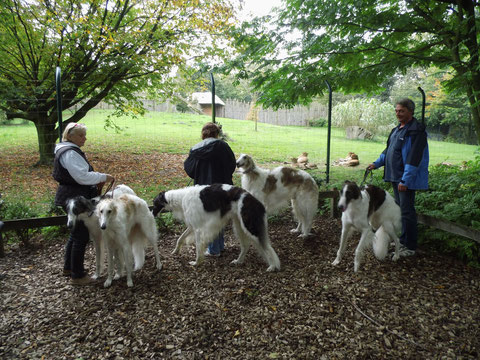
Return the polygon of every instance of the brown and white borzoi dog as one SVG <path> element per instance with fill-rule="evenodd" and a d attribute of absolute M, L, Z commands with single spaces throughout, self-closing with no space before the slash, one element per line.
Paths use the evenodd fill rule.
<path fill-rule="evenodd" d="M 127 287 L 133 286 L 132 275 L 134 263 L 135 265 L 135 271 L 143 267 L 145 255 L 145 246 L 149 244 L 153 247 L 156 260 L 156 266 L 159 271 L 162 267 L 157 244 L 158 235 L 155 220 L 146 202 L 142 199 L 134 195 L 125 194 L 118 197 L 104 199 L 99 202 L 96 208 L 96 213 L 99 219 L 99 223 L 106 246 L 108 254 L 108 276 L 103 287 L 109 287 L 113 279 L 114 268 L 113 263 L 114 255 L 122 259 L 125 265 L 127 277 Z"/>
<path fill-rule="evenodd" d="M 83 221 L 89 232 L 89 236 L 95 246 L 96 264 L 96 269 L 93 278 L 96 279 L 101 276 L 103 271 L 104 255 L 104 244 L 102 240 L 102 233 L 100 227 L 99 220 L 95 213 L 95 208 L 100 199 L 106 197 L 117 197 L 126 193 L 135 195 L 134 191 L 126 185 L 120 184 L 103 196 L 104 197 L 98 196 L 92 199 L 87 199 L 82 196 L 77 196 L 68 200 L 66 208 L 67 212 L 67 227 L 72 228 L 76 226 L 77 221 Z M 115 258 L 116 267 L 118 272 L 118 277 L 122 273 L 124 268 L 122 260 L 118 258 Z"/>
<path fill-rule="evenodd" d="M 254 161 L 249 155 L 241 154 L 236 163 L 242 174 L 241 182 L 243 188 L 252 194 L 264 204 L 266 209 L 269 214 L 273 213 L 277 210 L 286 206 L 290 200 L 294 216 L 298 222 L 297 228 L 290 231 L 297 233 L 301 232 L 301 237 L 305 238 L 310 235 L 313 219 L 317 212 L 319 191 L 315 180 L 305 171 L 283 166 L 278 167 L 272 170 L 263 169 L 255 165 Z"/>
<path fill-rule="evenodd" d="M 373 242 L 373 248 L 375 256 L 382 261 L 387 254 L 389 242 L 394 240 L 395 246 L 394 261 L 398 260 L 400 243 L 397 233 L 401 231 L 401 213 L 400 208 L 390 194 L 384 190 L 374 185 L 368 185 L 363 189 L 359 188 L 355 182 L 346 181 L 341 192 L 338 206 L 342 212 L 342 230 L 339 249 L 338 249 L 336 258 L 332 264 L 335 265 L 339 264 L 345 251 L 348 239 L 355 230 L 361 232 L 361 237 L 358 245 L 355 251 L 354 268 L 355 273 L 359 270 L 361 261 L 363 257 L 363 251 Z"/>
<path fill-rule="evenodd" d="M 162 192 L 153 200 L 153 213 L 155 217 L 163 209 L 172 212 L 174 217 L 182 221 L 187 225 L 187 229 L 178 239 L 173 254 L 178 253 L 189 237 L 194 238 L 196 247 L 196 260 L 189 263 L 194 266 L 199 265 L 203 260 L 206 246 L 215 239 L 228 222 L 232 220 L 234 232 L 240 243 L 241 251 L 237 259 L 231 262 L 235 264 L 242 264 L 251 242 L 269 266 L 267 271 L 280 270 L 280 261 L 269 241 L 266 211 L 262 203 L 245 190 L 234 186 L 222 184 L 214 184 L 212 185 L 200 185 Z"/>

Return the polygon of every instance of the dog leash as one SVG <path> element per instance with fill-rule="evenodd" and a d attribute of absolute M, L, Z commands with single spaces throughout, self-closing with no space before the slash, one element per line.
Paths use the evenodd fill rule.
<path fill-rule="evenodd" d="M 113 180 L 107 187 L 107 188 L 104 194 L 100 196 L 102 197 L 100 198 L 104 198 L 107 192 L 111 190 L 115 182 L 115 180 Z M 113 194 L 113 189 L 112 191 L 112 196 Z"/>
<path fill-rule="evenodd" d="M 370 175 L 370 179 L 372 182 L 373 178 L 373 171 L 369 169 L 369 167 L 368 166 L 365 170 L 364 176 L 362 181 L 360 185 L 360 187 L 362 187 L 366 181 L 368 177 L 368 175 Z"/>

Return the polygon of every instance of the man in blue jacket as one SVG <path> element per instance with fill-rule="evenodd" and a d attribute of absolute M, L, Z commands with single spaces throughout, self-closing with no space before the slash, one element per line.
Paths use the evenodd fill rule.
<path fill-rule="evenodd" d="M 429 154 L 426 131 L 424 125 L 418 122 L 414 115 L 415 105 L 413 101 L 407 98 L 396 102 L 395 110 L 399 125 L 392 130 L 388 138 L 386 148 L 375 162 L 367 167 L 371 170 L 384 166 L 384 181 L 392 183 L 395 198 L 401 209 L 402 225 L 400 256 L 414 256 L 417 246 L 417 218 L 415 208 L 415 190 L 428 190 L 428 176 Z"/>

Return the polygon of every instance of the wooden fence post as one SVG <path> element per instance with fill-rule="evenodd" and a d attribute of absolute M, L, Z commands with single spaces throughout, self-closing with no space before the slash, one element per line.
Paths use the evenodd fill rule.
<path fill-rule="evenodd" d="M 5 256 L 5 254 L 3 240 L 2 229 L 4 225 L 4 224 L 1 220 L 0 222 L 0 258 L 6 257 Z"/>

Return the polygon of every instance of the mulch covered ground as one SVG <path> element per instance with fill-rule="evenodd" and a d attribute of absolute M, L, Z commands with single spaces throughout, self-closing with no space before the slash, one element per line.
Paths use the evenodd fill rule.
<path fill-rule="evenodd" d="M 353 273 L 354 240 L 349 246 L 345 258 L 338 267 L 333 267 L 340 234 L 340 221 L 317 216 L 314 228 L 316 235 L 306 240 L 299 239 L 288 232 L 295 225 L 287 213 L 270 221 L 270 237 L 282 263 L 282 272 L 267 273 L 265 264 L 251 248 L 245 264 L 239 267 L 229 264 L 239 254 L 239 247 L 228 229 L 226 249 L 220 258 L 209 258 L 197 269 L 187 263 L 194 258 L 194 248 L 184 248 L 179 255 L 171 255 L 178 234 L 161 234 L 159 241 L 163 270 L 155 270 L 153 252 L 148 252 L 145 267 L 134 274 L 134 288 L 127 288 L 125 279 L 116 280 L 109 289 L 103 288 L 104 277 L 93 286 L 74 287 L 61 275 L 64 238 L 50 244 L 38 240 L 36 250 L 11 249 L 5 258 L 0 260 L 0 359 L 323 359 L 477 359 L 480 355 L 480 271 L 468 267 L 450 258 L 422 248 L 416 257 L 402 259 L 396 263 L 390 261 L 380 262 L 368 253 L 359 274 Z M 86 263 L 92 274 L 94 269 L 93 246 L 87 254 Z"/>

